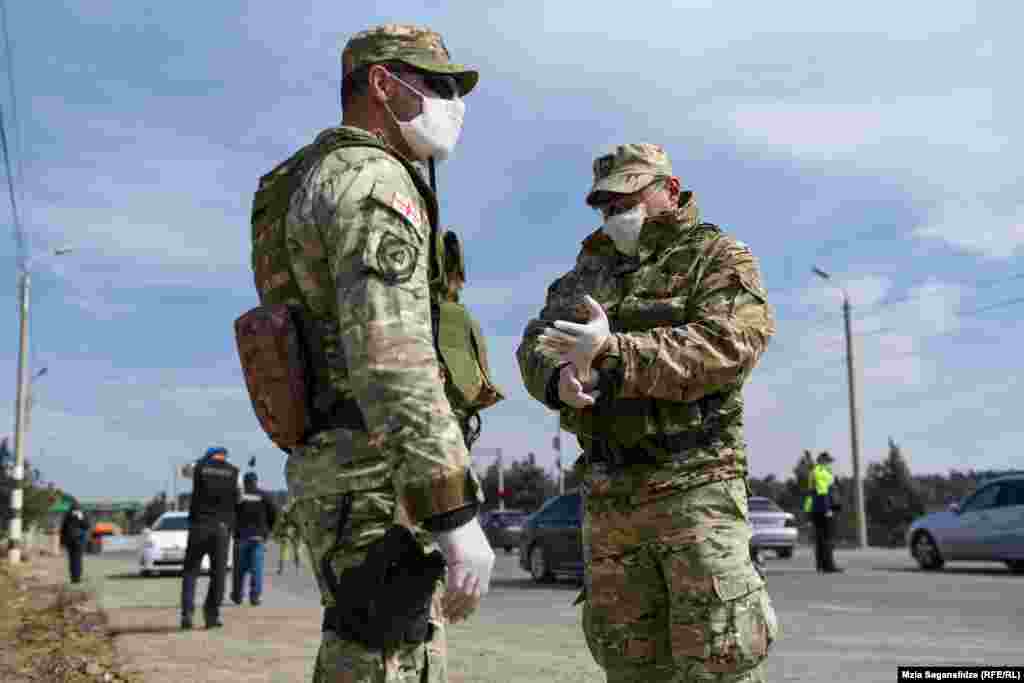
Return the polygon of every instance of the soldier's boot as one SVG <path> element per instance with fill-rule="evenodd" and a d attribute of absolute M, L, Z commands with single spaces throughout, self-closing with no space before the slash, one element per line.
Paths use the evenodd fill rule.
<path fill-rule="evenodd" d="M 223 623 L 219 615 L 220 614 L 205 613 L 205 623 L 207 629 L 214 629 L 223 627 Z"/>
<path fill-rule="evenodd" d="M 193 628 L 193 624 L 192 615 L 189 613 L 183 613 L 181 616 L 181 621 L 180 625 L 182 630 L 190 630 Z"/>

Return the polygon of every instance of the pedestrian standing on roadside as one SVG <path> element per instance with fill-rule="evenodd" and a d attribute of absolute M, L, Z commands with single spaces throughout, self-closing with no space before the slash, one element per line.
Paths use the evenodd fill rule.
<path fill-rule="evenodd" d="M 204 605 L 205 624 L 208 629 L 221 627 L 220 608 L 224 595 L 227 559 L 231 533 L 236 521 L 236 508 L 240 498 L 239 468 L 227 462 L 227 450 L 222 447 L 211 447 L 195 465 L 192 476 L 194 484 L 189 511 L 189 530 L 184 563 L 181 602 L 181 628 L 187 630 L 193 627 L 195 586 L 204 554 L 210 558 L 210 581 Z"/>
<path fill-rule="evenodd" d="M 73 501 L 69 510 L 63 518 L 60 534 L 60 540 L 68 555 L 71 584 L 80 584 L 83 568 L 83 556 L 88 535 L 89 523 L 78 502 Z"/>
<path fill-rule="evenodd" d="M 245 474 L 243 480 L 243 493 L 237 509 L 237 535 L 239 546 L 238 560 L 239 565 L 235 574 L 236 582 L 233 588 L 231 598 L 236 605 L 241 605 L 244 599 L 246 575 L 250 576 L 249 598 L 252 606 L 259 606 L 262 592 L 265 554 L 265 543 L 277 520 L 277 509 L 268 493 L 258 488 L 258 474 L 251 470 Z"/>
<path fill-rule="evenodd" d="M 805 502 L 805 512 L 809 513 L 815 529 L 815 548 L 816 568 L 819 573 L 839 573 L 844 570 L 836 566 L 834 557 L 835 513 L 841 507 L 835 500 L 833 492 L 834 484 L 834 476 L 832 468 L 833 458 L 826 450 L 818 455 L 817 463 L 809 473 L 808 492 Z"/>

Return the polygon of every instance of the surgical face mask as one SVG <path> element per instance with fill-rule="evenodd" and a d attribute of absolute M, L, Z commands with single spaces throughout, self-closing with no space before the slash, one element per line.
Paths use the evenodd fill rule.
<path fill-rule="evenodd" d="M 626 255 L 632 256 L 637 253 L 639 236 L 647 216 L 646 205 L 641 203 L 631 210 L 611 216 L 605 219 L 603 230 L 613 241 L 618 251 Z"/>
<path fill-rule="evenodd" d="M 422 110 L 420 114 L 408 122 L 399 121 L 388 106 L 389 112 L 395 120 L 403 137 L 413 153 L 420 161 L 432 158 L 436 161 L 444 161 L 454 149 L 460 135 L 465 113 L 465 102 L 457 95 L 450 99 L 444 99 L 437 97 L 429 97 L 393 74 L 394 79 L 404 85 L 422 98 Z"/>

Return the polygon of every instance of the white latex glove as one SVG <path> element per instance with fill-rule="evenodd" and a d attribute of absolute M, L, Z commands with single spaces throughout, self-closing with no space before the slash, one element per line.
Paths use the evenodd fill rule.
<path fill-rule="evenodd" d="M 560 369 L 558 388 L 558 397 L 565 404 L 576 409 L 580 409 L 592 406 L 600 395 L 600 391 L 591 391 L 597 384 L 600 374 L 595 370 L 591 370 L 591 376 L 587 383 L 581 383 L 577 376 L 578 372 L 573 364 L 569 362 Z"/>
<path fill-rule="evenodd" d="M 444 612 L 451 623 L 456 623 L 469 617 L 476 609 L 481 599 L 488 591 L 491 574 L 495 560 L 495 555 L 480 525 L 478 517 L 474 517 L 471 521 L 450 531 L 437 533 L 434 537 L 447 562 L 447 589 L 443 601 Z"/>
<path fill-rule="evenodd" d="M 562 362 L 570 362 L 577 369 L 577 378 L 582 382 L 590 382 L 593 361 L 610 342 L 611 336 L 608 318 L 600 304 L 588 295 L 583 299 L 590 313 L 590 321 L 584 325 L 560 320 L 553 323 L 554 328 L 548 327 L 538 338 L 540 345 L 555 354 Z"/>

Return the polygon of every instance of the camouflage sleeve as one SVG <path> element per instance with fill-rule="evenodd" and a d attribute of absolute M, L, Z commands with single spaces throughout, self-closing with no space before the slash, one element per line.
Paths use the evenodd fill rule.
<path fill-rule="evenodd" d="M 686 305 L 686 324 L 676 327 L 661 327 L 642 332 L 620 333 L 613 336 L 612 354 L 620 359 L 620 398 L 646 397 L 688 403 L 745 378 L 757 363 L 775 329 L 773 314 L 762 285 L 757 261 L 747 247 L 731 238 L 723 236 L 711 245 L 702 277 Z"/>
<path fill-rule="evenodd" d="M 318 170 L 318 198 L 324 229 L 337 233 L 324 241 L 337 245 L 330 257 L 335 285 L 340 338 L 349 372 L 350 386 L 368 427 L 370 444 L 392 463 L 396 495 L 413 523 L 479 502 L 481 495 L 458 424 L 446 396 L 433 340 L 428 277 L 430 227 L 425 213 L 417 209 L 420 199 L 402 166 L 384 154 L 366 156 L 355 164 L 346 161 L 343 154 L 329 155 Z"/>
<path fill-rule="evenodd" d="M 548 389 L 555 373 L 561 364 L 559 360 L 542 350 L 537 338 L 553 321 L 561 319 L 573 319 L 561 303 L 572 299 L 561 291 L 570 278 L 566 275 L 553 282 L 548 289 L 545 305 L 538 317 L 530 320 L 525 327 L 522 340 L 516 353 L 522 379 L 527 391 L 533 398 L 554 410 L 558 410 L 560 406 L 551 404 Z"/>

